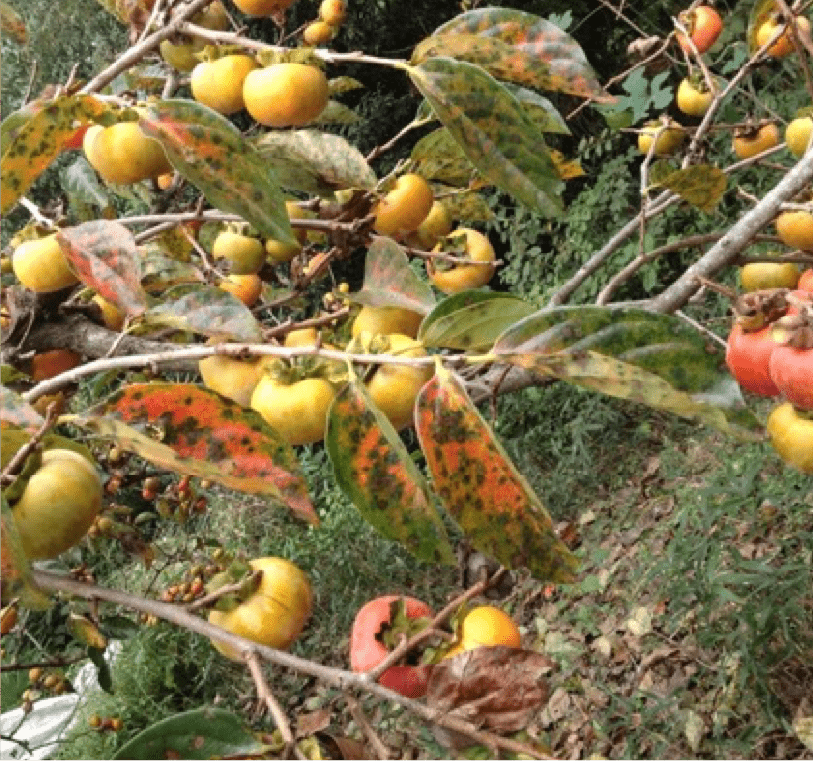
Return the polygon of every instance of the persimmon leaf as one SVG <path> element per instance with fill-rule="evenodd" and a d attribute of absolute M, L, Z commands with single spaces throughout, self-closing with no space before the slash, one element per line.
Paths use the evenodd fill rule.
<path fill-rule="evenodd" d="M 118 446 L 133 452 L 157 465 L 177 472 L 214 480 L 236 490 L 273 496 L 309 522 L 318 523 L 297 459 L 292 449 L 258 413 L 248 410 L 210 390 L 193 384 L 149 383 L 127 386 L 79 417 L 77 422 L 113 439 Z"/>
<path fill-rule="evenodd" d="M 28 189 L 34 181 L 62 151 L 64 143 L 76 132 L 77 128 L 94 121 L 109 111 L 110 107 L 91 95 L 76 94 L 60 96 L 50 101 L 30 103 L 23 109 L 10 115 L 3 123 L 1 196 L 0 212 L 6 213 Z"/>
<path fill-rule="evenodd" d="M 50 599 L 38 589 L 32 578 L 30 564 L 23 550 L 16 524 L 12 511 L 3 495 L 1 500 L 2 504 L 0 520 L 0 578 L 2 590 L 0 594 L 5 602 L 18 596 L 24 606 L 35 609 L 46 609 L 50 604 Z"/>
<path fill-rule="evenodd" d="M 221 337 L 246 342 L 258 342 L 262 340 L 262 333 L 258 322 L 249 309 L 233 295 L 215 286 L 191 284 L 174 286 L 163 294 L 163 302 L 152 306 L 145 315 L 145 322 L 170 326 L 182 330 L 187 330 L 213 337 Z"/>
<path fill-rule="evenodd" d="M 4 386 L 0 386 L 0 419 L 4 425 L 11 424 L 31 433 L 35 432 L 41 428 L 45 419 L 29 404 L 22 399 L 17 393 Z"/>
<path fill-rule="evenodd" d="M 165 100 L 148 106 L 139 118 L 139 125 L 146 135 L 160 142 L 174 168 L 203 193 L 212 205 L 222 210 L 240 215 L 264 236 L 286 243 L 295 243 L 282 193 L 266 161 L 226 118 L 203 105 L 187 100 Z"/>
<path fill-rule="evenodd" d="M 352 296 L 353 301 L 378 307 L 393 306 L 424 314 L 435 305 L 435 299 L 430 287 L 416 275 L 409 265 L 409 261 L 403 249 L 389 238 L 376 238 L 369 247 L 366 255 L 363 288 Z"/>
<path fill-rule="evenodd" d="M 673 167 L 667 162 L 657 162 L 651 167 L 650 174 L 651 185 L 664 187 L 676 193 L 689 203 L 704 212 L 709 213 L 713 212 L 725 193 L 727 186 L 727 176 L 720 168 L 705 164 L 694 165 L 683 169 Z"/>
<path fill-rule="evenodd" d="M 416 47 L 411 62 L 415 64 L 437 56 L 448 56 L 483 66 L 494 77 L 540 89 L 558 91 L 603 102 L 615 100 L 600 85 L 582 49 L 572 37 L 556 25 L 535 15 L 507 8 L 488 7 L 464 12 L 436 29 L 433 34 Z"/>
<path fill-rule="evenodd" d="M 365 388 L 354 373 L 350 381 L 334 400 L 330 410 L 325 441 L 337 483 L 366 520 L 384 536 L 403 545 L 413 554 L 424 561 L 452 565 L 456 561 L 442 522 L 433 505 L 433 499 L 428 486 L 392 425 L 383 413 L 376 408 Z"/>
<path fill-rule="evenodd" d="M 557 216 L 563 209 L 561 193 L 563 186 L 542 135 L 516 98 L 494 78 L 479 66 L 450 58 L 431 58 L 408 70 L 411 80 L 431 105 L 442 124 L 446 127 L 482 177 L 498 186 L 531 209 L 547 216 Z"/>
<path fill-rule="evenodd" d="M 57 234 L 57 240 L 72 269 L 84 284 L 92 288 L 104 298 L 131 316 L 138 316 L 146 310 L 146 296 L 141 285 L 141 258 L 132 233 L 124 226 L 114 221 L 98 220 L 85 223 L 76 227 L 60 229 Z"/>
<path fill-rule="evenodd" d="M 434 377 L 420 391 L 416 404 L 416 428 L 435 490 L 448 511 L 475 547 L 510 568 L 526 567 L 539 580 L 566 582 L 574 580 L 577 561 L 555 533 L 551 519 L 538 497 L 512 463 L 490 428 L 469 399 L 461 380 L 439 364 Z"/>

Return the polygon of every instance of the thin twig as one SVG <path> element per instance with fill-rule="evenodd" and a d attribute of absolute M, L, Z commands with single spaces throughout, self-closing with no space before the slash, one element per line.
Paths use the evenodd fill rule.
<path fill-rule="evenodd" d="M 374 758 L 384 761 L 391 758 L 393 754 L 386 746 L 375 731 L 363 710 L 359 702 L 351 695 L 347 692 L 343 692 L 343 696 L 347 704 L 351 714 L 356 723 L 362 731 L 370 744 L 374 752 Z"/>
<path fill-rule="evenodd" d="M 252 588 L 254 584 L 259 584 L 262 576 L 262 570 L 255 570 L 250 576 L 244 577 L 233 583 L 225 585 L 202 597 L 188 604 L 186 608 L 189 612 L 194 612 L 209 606 L 224 596 L 248 588 Z"/>
<path fill-rule="evenodd" d="M 58 417 L 58 403 L 54 400 L 48 406 L 44 420 L 40 427 L 32 436 L 14 455 L 3 470 L 0 476 L 0 481 L 4 484 L 10 484 L 14 482 L 19 471 L 21 471 L 26 460 L 38 446 L 43 438 L 56 422 Z"/>

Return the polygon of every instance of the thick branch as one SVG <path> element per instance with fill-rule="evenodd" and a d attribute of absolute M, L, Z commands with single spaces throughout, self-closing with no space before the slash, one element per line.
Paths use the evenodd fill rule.
<path fill-rule="evenodd" d="M 671 313 L 685 305 L 700 286 L 699 278 L 711 279 L 717 272 L 734 261 L 739 254 L 766 225 L 776 216 L 782 203 L 791 199 L 813 182 L 813 151 L 808 151 L 777 185 L 753 208 L 731 227 L 725 235 L 703 256 L 686 270 L 680 278 L 661 294 L 653 299 L 650 306 L 654 312 Z"/>

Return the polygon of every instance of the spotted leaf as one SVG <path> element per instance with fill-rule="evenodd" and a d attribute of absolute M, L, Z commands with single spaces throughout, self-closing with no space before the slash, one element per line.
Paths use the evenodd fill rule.
<path fill-rule="evenodd" d="M 61 229 L 57 234 L 57 240 L 70 265 L 81 281 L 129 315 L 138 316 L 146 310 L 146 295 L 141 286 L 141 260 L 133 235 L 126 227 L 115 221 L 98 220 L 85 223 L 76 227 Z"/>
<path fill-rule="evenodd" d="M 203 193 L 212 205 L 223 211 L 235 213 L 245 219 L 265 237 L 288 243 L 295 243 L 282 193 L 266 161 L 226 118 L 203 105 L 188 100 L 166 100 L 148 106 L 139 119 L 140 128 L 150 137 L 160 142 L 174 168 Z"/>
<path fill-rule="evenodd" d="M 431 288 L 417 276 L 410 266 L 405 252 L 398 244 L 388 238 L 377 238 L 370 246 L 366 254 L 363 288 L 352 296 L 353 301 L 378 307 L 388 306 L 399 307 L 423 314 L 427 312 L 434 306 L 435 300 Z"/>
<path fill-rule="evenodd" d="M 745 405 L 738 386 L 724 365 L 724 348 L 709 341 L 677 317 L 653 313 L 638 309 L 595 307 L 561 307 L 537 312 L 508 329 L 495 344 L 494 351 L 508 361 L 548 378 L 555 377 L 611 395 L 636 401 L 689 418 L 695 418 L 729 433 L 753 438 L 763 427 Z"/>
<path fill-rule="evenodd" d="M 4 120 L 2 154 L 2 177 L 0 181 L 2 196 L 0 211 L 7 212 L 28 189 L 34 181 L 61 152 L 66 141 L 82 126 L 96 120 L 108 111 L 109 107 L 91 95 L 76 94 L 61 96 L 47 102 L 37 102 L 28 106 Z"/>
<path fill-rule="evenodd" d="M 463 13 L 436 29 L 432 35 L 417 46 L 412 57 L 413 65 L 437 56 L 448 56 L 480 65 L 495 77 L 540 89 L 558 91 L 603 102 L 614 101 L 601 87 L 582 49 L 574 39 L 556 25 L 534 15 L 513 9 L 488 7 Z"/>
<path fill-rule="evenodd" d="M 494 342 L 507 328 L 535 311 L 533 305 L 509 294 L 475 290 L 469 290 L 448 297 L 441 301 L 423 321 L 419 330 L 418 339 L 427 346 L 453 348 L 463 350 L 484 350 L 492 346 Z"/>
<path fill-rule="evenodd" d="M 114 440 L 119 447 L 129 450 L 163 468 L 185 474 L 214 480 L 240 491 L 270 495 L 281 501 L 300 516 L 312 523 L 318 522 L 293 450 L 258 413 L 244 408 L 208 389 L 192 384 L 150 383 L 130 385 L 82 415 L 78 422 Z"/>
<path fill-rule="evenodd" d="M 556 535 L 549 515 L 525 479 L 517 470 L 487 424 L 471 402 L 461 381 L 449 371 L 439 365 L 433 378 L 421 390 L 416 403 L 416 428 L 436 492 L 449 512 L 475 547 L 510 568 L 526 567 L 538 579 L 565 583 L 574 579 L 577 561 Z"/>
<path fill-rule="evenodd" d="M 321 195 L 331 194 L 336 188 L 359 188 L 372 189 L 376 183 L 376 176 L 363 155 L 343 137 L 313 130 L 285 131 L 275 130 L 264 133 L 254 144 L 258 152 L 273 170 L 281 186 L 291 190 Z"/>
<path fill-rule="evenodd" d="M 430 104 L 438 117 L 482 176 L 530 208 L 548 216 L 558 215 L 563 207 L 560 196 L 563 186 L 542 135 L 514 96 L 495 79 L 478 66 L 449 58 L 432 58 L 408 70 L 413 82 Z"/>
<path fill-rule="evenodd" d="M 727 186 L 727 175 L 719 168 L 706 164 L 694 165 L 683 169 L 673 167 L 667 162 L 658 162 L 650 169 L 650 180 L 652 185 L 666 188 L 676 193 L 689 203 L 704 212 L 709 213 L 713 212 L 725 193 Z"/>
<path fill-rule="evenodd" d="M 152 307 L 145 313 L 145 322 L 170 326 L 180 330 L 189 330 L 207 336 L 228 338 L 236 341 L 257 342 L 262 339 L 262 333 L 258 322 L 249 309 L 233 295 L 217 287 L 206 285 L 187 284 L 173 287 L 163 294 L 163 302 Z"/>
<path fill-rule="evenodd" d="M 334 400 L 328 418 L 326 445 L 338 484 L 365 519 L 384 536 L 403 545 L 415 556 L 427 562 L 454 564 L 455 559 L 442 522 L 434 507 L 429 488 L 397 433 L 383 413 L 375 407 L 364 386 L 353 374 L 351 380 Z"/>

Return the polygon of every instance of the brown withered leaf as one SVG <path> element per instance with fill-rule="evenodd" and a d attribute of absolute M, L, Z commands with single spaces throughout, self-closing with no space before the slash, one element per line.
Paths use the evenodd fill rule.
<path fill-rule="evenodd" d="M 495 647 L 481 647 L 442 661 L 432 667 L 426 698 L 427 704 L 445 714 L 451 714 L 483 728 L 505 733 L 516 732 L 527 726 L 533 714 L 539 711 L 548 699 L 549 689 L 546 677 L 553 668 L 552 662 L 541 654 L 527 650 L 499 646 Z"/>

